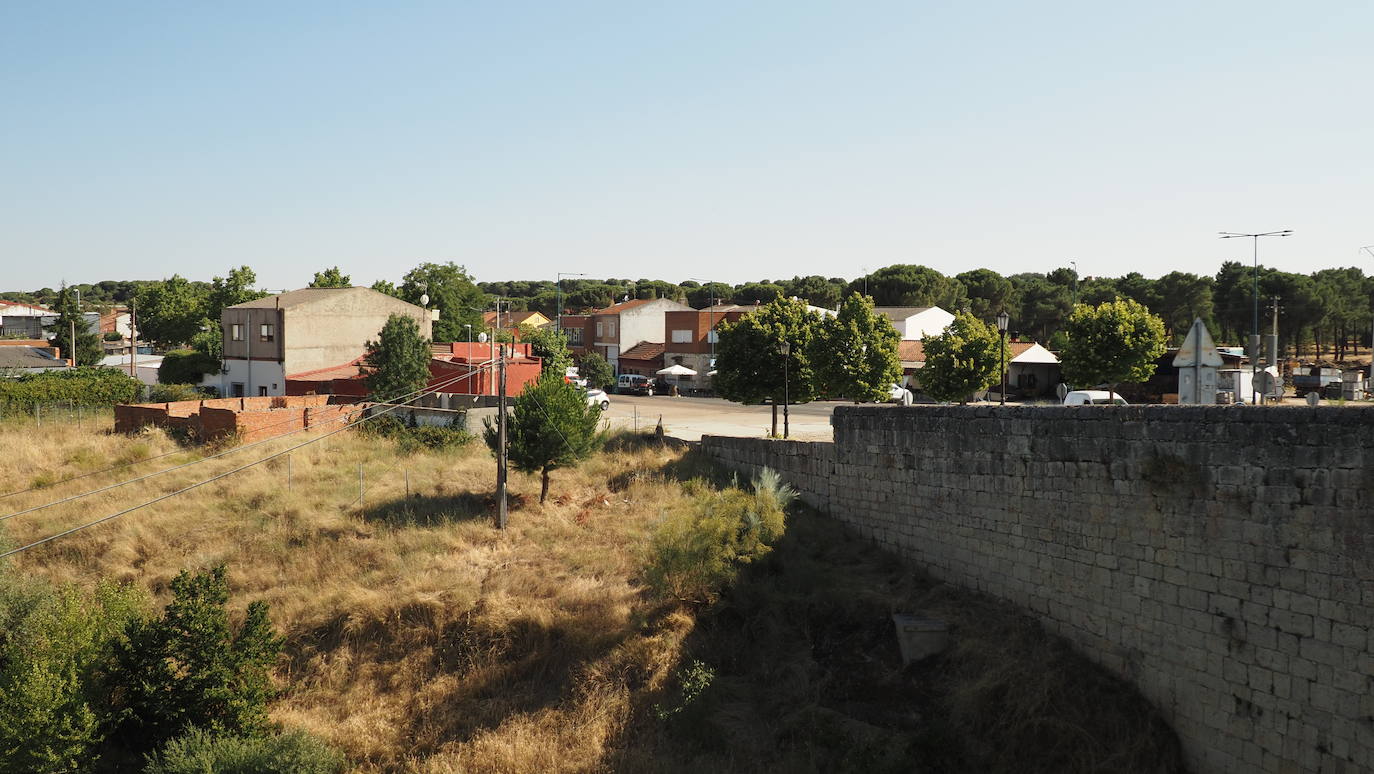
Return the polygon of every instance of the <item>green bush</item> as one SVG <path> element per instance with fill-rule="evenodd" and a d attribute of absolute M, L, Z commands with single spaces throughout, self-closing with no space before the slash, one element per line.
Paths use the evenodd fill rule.
<path fill-rule="evenodd" d="M 166 353 L 158 370 L 158 380 L 160 384 L 167 385 L 194 384 L 200 382 L 205 374 L 218 373 L 221 367 L 220 359 L 199 351 L 187 349 L 183 350 L 174 350 Z"/>
<path fill-rule="evenodd" d="M 24 375 L 11 379 L 0 379 L 0 411 L 31 410 L 34 406 L 56 403 L 90 406 L 104 406 L 137 401 L 143 387 L 139 381 L 116 369 L 84 367 Z"/>
<path fill-rule="evenodd" d="M 471 442 L 476 437 L 463 430 L 449 427 L 429 426 L 419 426 L 407 429 L 401 439 L 402 449 L 409 448 L 422 447 L 436 451 L 447 451 L 461 447 Z"/>
<path fill-rule="evenodd" d="M 722 491 L 713 491 L 700 484 L 693 486 L 690 504 L 684 509 L 667 515 L 659 525 L 651 539 L 645 576 L 649 585 L 661 596 L 688 602 L 708 602 L 733 580 L 737 568 L 766 555 L 785 530 L 785 509 L 796 497 L 795 490 L 783 483 L 775 471 L 765 468 L 755 480 L 752 494 L 735 487 Z"/>
<path fill-rule="evenodd" d="M 229 595 L 225 567 L 221 565 L 195 576 L 183 570 L 171 583 L 173 599 L 159 619 L 136 622 L 129 627 L 127 641 L 118 645 L 116 679 L 119 689 L 122 739 L 132 750 L 153 750 L 196 727 L 214 734 L 251 735 L 263 732 L 267 724 L 266 704 L 271 692 L 268 671 L 276 661 L 283 642 L 272 629 L 265 602 L 250 603 L 243 623 L 234 631 L 226 608 Z"/>
<path fill-rule="evenodd" d="M 144 774 L 336 774 L 345 768 L 346 760 L 341 753 L 304 732 L 292 732 L 278 735 L 257 737 L 218 737 L 198 729 L 194 729 L 185 735 L 168 743 L 159 756 L 149 758 Z"/>
<path fill-rule="evenodd" d="M 117 342 L 123 340 L 123 335 L 114 331 L 103 333 L 103 340 L 110 342 Z"/>
<path fill-rule="evenodd" d="M 95 766 L 106 727 L 109 687 L 105 678 L 113 659 L 114 648 L 128 622 L 142 615 L 143 597 L 131 589 L 102 583 L 92 595 L 84 595 L 71 586 L 55 590 L 35 581 L 17 579 L 0 567 L 0 771 L 49 772 L 85 771 Z"/>
<path fill-rule="evenodd" d="M 192 384 L 159 384 L 150 389 L 147 402 L 156 403 L 199 400 L 205 399 L 206 395 L 199 388 Z"/>

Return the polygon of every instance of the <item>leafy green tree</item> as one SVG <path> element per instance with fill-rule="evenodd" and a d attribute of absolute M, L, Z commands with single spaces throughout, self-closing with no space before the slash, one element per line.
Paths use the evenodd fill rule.
<path fill-rule="evenodd" d="M 519 329 L 519 337 L 521 341 L 530 345 L 531 355 L 541 358 L 541 374 L 557 374 L 561 379 L 572 364 L 572 357 L 568 347 L 566 335 L 552 326 L 545 328 L 541 328 L 527 324 L 522 324 Z"/>
<path fill-rule="evenodd" d="M 733 293 L 735 303 L 746 305 L 767 303 L 784 296 L 784 290 L 781 285 L 770 283 L 747 283 L 737 287 Z"/>
<path fill-rule="evenodd" d="M 812 361 L 823 394 L 848 398 L 856 402 L 881 401 L 889 398 L 889 386 L 900 379 L 902 371 L 898 354 L 899 335 L 887 318 L 875 312 L 872 299 L 858 294 L 851 294 L 841 305 L 837 316 L 823 319 L 820 324 L 820 333 L 813 341 Z"/>
<path fill-rule="evenodd" d="M 207 298 L 206 316 L 217 332 L 224 308 L 265 297 L 268 294 L 253 287 L 257 282 L 256 273 L 249 267 L 244 265 L 230 270 L 224 278 L 216 276 L 212 280 Z"/>
<path fill-rule="evenodd" d="M 19 580 L 0 566 L 0 772 L 70 772 L 94 769 L 104 737 L 109 694 L 106 678 L 112 662 L 115 644 L 127 625 L 142 613 L 142 597 L 130 588 L 101 583 L 91 595 L 82 594 L 72 586 L 53 591 L 34 582 Z"/>
<path fill-rule="evenodd" d="M 217 734 L 246 736 L 262 733 L 267 727 L 266 703 L 272 694 L 268 674 L 280 652 L 283 641 L 273 630 L 264 601 L 249 603 L 244 621 L 236 630 L 230 623 L 227 608 L 229 590 L 224 564 L 202 573 L 181 572 L 171 583 L 173 599 L 159 619 L 134 622 L 128 629 L 128 640 L 117 645 L 116 696 L 122 714 L 121 741 L 136 750 L 153 750 L 194 728 Z"/>
<path fill-rule="evenodd" d="M 596 389 L 608 389 L 615 381 L 615 375 L 609 363 L 604 357 L 594 350 L 583 355 L 578 362 L 579 376 L 587 380 L 588 387 Z"/>
<path fill-rule="evenodd" d="M 1156 359 L 1164 354 L 1166 340 L 1163 322 L 1140 303 L 1131 299 L 1123 299 L 1094 306 L 1078 304 L 1065 326 L 1067 341 L 1061 354 L 1065 379 L 1078 387 L 1106 383 L 1113 394 L 1117 383 L 1146 381 L 1154 372 Z"/>
<path fill-rule="evenodd" d="M 717 372 L 712 385 L 721 398 L 747 404 L 771 402 L 773 406 L 772 433 L 777 434 L 777 406 L 787 396 L 792 403 L 806 403 L 816 398 L 817 382 L 811 359 L 814 349 L 813 340 L 820 334 L 821 322 L 819 314 L 810 311 L 803 301 L 778 298 L 734 323 L 723 323 L 718 327 Z M 784 341 L 789 343 L 789 355 L 780 354 L 780 346 Z"/>
<path fill-rule="evenodd" d="M 515 398 L 508 422 L 508 457 L 511 464 L 520 472 L 541 474 L 540 504 L 547 498 L 551 471 L 573 465 L 599 448 L 604 439 L 598 428 L 602 413 L 598 406 L 590 405 L 582 391 L 564 381 L 561 374 L 544 374 L 536 384 L 527 386 L 523 392 Z M 491 419 L 485 421 L 484 439 L 493 452 L 498 451 L 498 429 Z"/>
<path fill-rule="evenodd" d="M 963 285 L 958 281 L 928 267 L 917 265 L 898 264 L 885 267 L 849 283 L 845 293 L 859 293 L 871 296 L 878 306 L 937 306 L 952 312 L 963 308 L 966 297 Z"/>
<path fill-rule="evenodd" d="M 312 288 L 346 288 L 352 286 L 351 277 L 342 273 L 338 266 L 333 266 L 315 274 L 309 285 Z"/>
<path fill-rule="evenodd" d="M 965 405 L 974 393 L 989 387 L 999 379 L 1001 360 L 1000 339 L 994 329 L 968 312 L 960 311 L 941 334 L 924 338 L 923 343 L 925 364 L 918 374 L 922 390 L 938 401 L 955 401 Z"/>
<path fill-rule="evenodd" d="M 363 363 L 369 371 L 366 381 L 370 395 L 376 400 L 386 402 L 401 399 L 423 389 L 427 385 L 430 375 L 429 367 L 432 356 L 429 341 L 420 334 L 418 323 L 409 316 L 392 314 L 379 333 L 378 341 L 367 340 Z"/>
<path fill-rule="evenodd" d="M 163 350 L 189 343 L 202 328 L 207 318 L 208 292 L 201 286 L 193 284 L 175 273 L 171 278 L 145 286 L 137 296 L 137 334 L 140 339 L 150 342 Z"/>
<path fill-rule="evenodd" d="M 93 332 L 77 307 L 72 289 L 64 287 L 59 294 L 57 303 L 53 307 L 58 313 L 57 319 L 45 329 L 53 334 L 52 340 L 64 357 L 71 357 L 75 351 L 76 366 L 92 366 L 98 364 L 104 355 L 100 337 L 97 333 Z M 75 347 L 73 347 L 72 336 L 73 326 L 75 331 Z"/>
<path fill-rule="evenodd" d="M 413 269 L 405 275 L 399 289 L 401 298 L 412 304 L 419 304 L 422 295 L 429 295 L 429 307 L 440 310 L 440 319 L 433 323 L 434 340 L 443 342 L 462 341 L 465 332 L 464 325 L 471 325 L 474 330 L 482 330 L 482 311 L 488 304 L 487 296 L 474 283 L 463 267 L 450 262 L 442 264 L 427 262 Z"/>
<path fill-rule="evenodd" d="M 372 290 L 392 296 L 397 298 L 401 298 L 400 290 L 392 282 L 385 280 L 376 280 L 370 287 Z"/>
<path fill-rule="evenodd" d="M 1207 322 L 1213 319 L 1213 288 L 1214 280 L 1210 277 L 1175 271 L 1167 274 L 1154 281 L 1159 304 L 1151 309 L 1161 317 L 1170 336 L 1178 341 L 1186 334 L 1195 319 L 1200 318 Z"/>
<path fill-rule="evenodd" d="M 1016 290 L 1016 295 L 1020 302 L 1020 314 L 1011 314 L 1017 331 L 1025 335 L 1036 337 L 1039 341 L 1048 341 L 1071 312 L 1073 307 L 1071 286 L 1049 281 L 1044 275 L 1029 273 L 1010 276 Z"/>
<path fill-rule="evenodd" d="M 694 308 L 701 309 L 708 307 L 713 303 L 719 304 L 727 302 L 733 298 L 734 290 L 732 286 L 721 282 L 709 282 L 703 285 L 688 288 L 685 283 L 687 303 Z"/>
<path fill-rule="evenodd" d="M 965 288 L 971 313 L 980 320 L 991 321 L 1001 312 L 1005 310 L 1010 314 L 1014 311 L 1014 287 L 1011 281 L 994 271 L 986 268 L 980 268 L 959 274 L 955 277 Z"/>
<path fill-rule="evenodd" d="M 818 275 L 802 277 L 798 276 L 783 284 L 785 295 L 800 298 L 812 305 L 828 309 L 836 309 L 844 296 L 846 282 L 840 278 L 828 279 Z"/>

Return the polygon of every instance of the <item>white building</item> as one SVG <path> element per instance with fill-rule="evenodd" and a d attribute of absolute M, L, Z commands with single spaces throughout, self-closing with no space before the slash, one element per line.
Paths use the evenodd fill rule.
<path fill-rule="evenodd" d="M 953 314 L 938 307 L 890 307 L 878 306 L 874 310 L 888 319 L 897 331 L 901 340 L 914 341 L 921 340 L 928 336 L 938 335 L 956 319 Z"/>

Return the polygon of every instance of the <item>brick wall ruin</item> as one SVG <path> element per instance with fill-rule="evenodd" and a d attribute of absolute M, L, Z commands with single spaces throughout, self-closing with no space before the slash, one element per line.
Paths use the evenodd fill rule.
<path fill-rule="evenodd" d="M 132 432 L 149 425 L 184 431 L 201 440 L 215 440 L 237 434 L 242 442 L 251 442 L 326 423 L 339 427 L 343 423 L 334 421 L 346 413 L 359 411 L 354 398 L 347 396 L 312 395 L 308 396 L 278 396 L 212 399 L 208 400 L 115 406 L 115 432 Z"/>
<path fill-rule="evenodd" d="M 1374 771 L 1374 430 L 1374 410 L 1350 407 L 854 407 L 836 408 L 834 444 L 706 437 L 703 451 L 748 474 L 765 465 L 777 469 L 814 505 L 941 578 L 1017 603 L 1099 663 L 1136 683 L 1173 724 L 1196 772 Z"/>

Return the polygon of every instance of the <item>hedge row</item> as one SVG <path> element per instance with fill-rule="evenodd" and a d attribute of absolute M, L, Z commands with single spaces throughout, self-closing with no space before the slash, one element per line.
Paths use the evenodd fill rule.
<path fill-rule="evenodd" d="M 137 401 L 141 393 L 141 382 L 115 369 L 84 367 L 73 369 L 27 374 L 8 379 L 0 378 L 0 410 L 31 410 L 34 406 L 56 403 L 90 406 L 104 406 Z"/>

